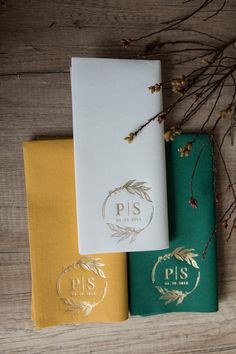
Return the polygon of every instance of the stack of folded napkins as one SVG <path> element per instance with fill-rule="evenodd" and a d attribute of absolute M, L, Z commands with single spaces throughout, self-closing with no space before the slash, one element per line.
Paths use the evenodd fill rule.
<path fill-rule="evenodd" d="M 207 135 L 199 136 L 189 157 L 185 160 L 179 156 L 178 148 L 194 138 L 190 135 L 183 135 L 168 143 L 166 151 L 167 169 L 168 213 L 167 206 L 165 155 L 163 136 L 163 127 L 155 122 L 143 130 L 129 146 L 122 138 L 129 132 L 133 130 L 147 118 L 161 110 L 161 97 L 159 91 L 155 97 L 146 89 L 154 82 L 160 82 L 160 62 L 98 59 L 72 59 L 72 84 L 74 139 L 43 139 L 27 142 L 23 144 L 28 211 L 32 282 L 32 317 L 37 328 L 68 323 L 91 322 L 117 322 L 127 319 L 129 311 L 131 315 L 148 315 L 176 311 L 189 311 L 204 312 L 217 311 L 216 247 L 215 240 L 211 243 L 205 261 L 200 256 L 208 239 L 214 229 L 215 217 L 213 182 L 212 149 Z M 196 210 L 188 204 L 189 195 L 188 184 L 198 153 L 203 144 L 204 149 L 197 167 L 194 183 L 194 189 L 199 206 Z"/>

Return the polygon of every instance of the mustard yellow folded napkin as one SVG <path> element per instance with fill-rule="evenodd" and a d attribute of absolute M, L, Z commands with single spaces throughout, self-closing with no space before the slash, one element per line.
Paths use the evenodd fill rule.
<path fill-rule="evenodd" d="M 90 322 L 113 322 L 125 320 L 128 316 L 128 306 L 126 253 L 80 256 L 78 253 L 76 215 L 73 148 L 72 139 L 59 139 L 57 140 L 42 140 L 23 143 L 27 198 L 32 281 L 32 318 L 38 328 L 67 323 Z"/>

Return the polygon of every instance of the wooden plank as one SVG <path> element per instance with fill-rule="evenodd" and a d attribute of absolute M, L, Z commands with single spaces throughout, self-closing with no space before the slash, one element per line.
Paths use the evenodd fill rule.
<path fill-rule="evenodd" d="M 143 42 L 140 42 L 125 50 L 120 43 L 122 38 L 136 37 L 154 31 L 159 23 L 171 17 L 172 18 L 183 14 L 183 6 L 181 2 L 177 5 L 172 1 L 169 6 L 157 1 L 146 1 L 144 6 L 142 0 L 131 0 L 128 5 L 126 1 L 104 1 L 96 2 L 92 0 L 86 1 L 68 1 L 64 2 L 56 1 L 50 1 L 40 2 L 36 0 L 32 1 L 22 0 L 20 7 L 14 0 L 6 2 L 6 7 L 2 9 L 2 13 L 0 25 L 1 41 L 0 57 L 1 61 L 0 74 L 19 72 L 39 71 L 68 71 L 71 56 L 115 57 L 126 58 L 133 57 L 141 52 L 143 48 Z M 214 35 L 223 38 L 231 38 L 236 29 L 235 14 L 235 1 L 228 1 L 226 9 L 214 19 Z M 199 19 L 210 15 L 217 7 L 212 5 L 202 15 L 198 14 L 191 19 L 191 26 L 195 25 L 198 29 Z M 207 21 L 201 21 L 201 31 L 212 33 L 212 20 Z M 193 5 L 192 2 L 185 4 L 185 13 L 190 12 Z M 179 34 L 171 33 L 173 41 L 178 38 Z M 228 16 L 225 22 L 225 12 Z"/>
<path fill-rule="evenodd" d="M 5 308 L 3 315 L 5 319 L 2 325 L 2 333 L 0 341 L 2 351 L 5 353 L 38 353 L 45 352 L 62 353 L 66 352 L 73 353 L 117 353 L 133 353 L 134 348 L 136 353 L 190 353 L 234 353 L 236 348 L 235 341 L 235 333 L 233 329 L 236 325 L 235 309 L 235 305 L 232 299 L 221 305 L 221 311 L 215 314 L 189 314 L 169 314 L 165 316 L 154 316 L 143 318 L 133 318 L 127 321 L 116 325 L 102 324 L 96 325 L 86 324 L 74 326 L 62 326 L 58 328 L 51 328 L 38 331 L 34 331 L 29 324 L 29 296 L 18 294 L 16 303 L 16 298 L 9 296 L 4 298 L 3 301 Z M 6 317 L 9 310 L 14 312 L 10 318 Z"/>

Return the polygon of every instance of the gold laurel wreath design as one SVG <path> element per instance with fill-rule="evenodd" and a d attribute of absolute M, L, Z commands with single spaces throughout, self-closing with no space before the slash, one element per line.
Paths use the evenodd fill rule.
<path fill-rule="evenodd" d="M 58 294 L 60 298 L 68 307 L 68 311 L 76 312 L 77 313 L 81 312 L 86 316 L 90 314 L 94 307 L 101 303 L 104 299 L 106 295 L 107 291 L 108 283 L 105 279 L 105 287 L 101 299 L 97 302 L 91 303 L 87 301 L 77 301 L 70 298 L 66 298 L 62 296 L 61 287 L 61 281 L 65 273 L 72 271 L 70 270 L 81 268 L 87 271 L 91 271 L 99 277 L 106 279 L 104 271 L 100 268 L 106 265 L 101 263 L 99 258 L 82 257 L 80 260 L 65 267 L 64 267 L 57 280 L 57 284 L 56 286 Z"/>
<path fill-rule="evenodd" d="M 135 180 L 130 180 L 123 185 L 109 192 L 103 203 L 102 210 L 102 215 L 104 220 L 105 217 L 106 204 L 110 197 L 114 194 L 123 190 L 125 190 L 131 194 L 136 194 L 143 199 L 147 201 L 153 203 L 148 193 L 148 192 L 152 188 L 145 186 L 146 182 L 139 182 Z M 108 223 L 107 224 L 110 230 L 114 232 L 110 237 L 115 237 L 119 238 L 118 243 L 129 238 L 131 243 L 135 241 L 140 232 L 141 232 L 148 227 L 152 220 L 154 212 L 154 208 L 152 205 L 152 211 L 148 223 L 142 228 L 137 228 L 126 226 L 122 227 L 116 224 Z"/>
<path fill-rule="evenodd" d="M 159 263 L 163 261 L 165 261 L 173 257 L 180 261 L 186 262 L 193 267 L 193 268 L 198 269 L 198 275 L 194 286 L 190 291 L 186 291 L 184 292 L 180 290 L 171 290 L 164 288 L 163 289 L 160 285 L 155 286 L 156 290 L 160 293 L 160 299 L 165 301 L 165 305 L 166 305 L 175 301 L 176 301 L 176 305 L 178 305 L 182 303 L 184 299 L 194 291 L 197 287 L 199 283 L 200 279 L 200 272 L 199 267 L 195 259 L 193 259 L 199 255 L 195 253 L 193 253 L 194 249 L 187 249 L 183 247 L 178 247 L 170 253 L 163 256 L 159 256 L 152 270 L 152 283 L 156 282 L 155 281 L 155 275 L 156 269 Z"/>

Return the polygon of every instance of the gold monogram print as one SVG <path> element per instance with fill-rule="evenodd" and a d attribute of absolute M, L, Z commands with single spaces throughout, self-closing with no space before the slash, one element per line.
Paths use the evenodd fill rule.
<path fill-rule="evenodd" d="M 199 267 L 195 259 L 199 254 L 194 253 L 195 249 L 187 249 L 183 247 L 178 247 L 171 252 L 163 256 L 159 256 L 152 270 L 151 278 L 153 283 L 156 289 L 160 295 L 159 299 L 165 301 L 165 305 L 175 302 L 177 306 L 182 303 L 186 297 L 195 291 L 198 286 L 200 279 L 200 272 Z M 160 264 L 161 263 L 169 260 L 174 257 L 178 261 L 183 262 L 193 268 L 197 270 L 196 280 L 191 290 L 185 291 L 180 290 L 176 289 L 170 289 L 165 286 L 170 285 L 188 286 L 189 284 L 188 278 L 189 276 L 188 266 L 175 266 L 169 267 L 164 269 L 163 276 L 164 287 L 160 285 L 160 281 L 161 280 L 157 281 L 156 276 L 156 272 Z"/>
<path fill-rule="evenodd" d="M 135 180 L 129 180 L 125 184 L 110 191 L 104 201 L 102 207 L 102 216 L 110 230 L 112 231 L 111 237 L 118 239 L 118 243 L 128 239 L 130 243 L 134 242 L 139 234 L 148 227 L 152 220 L 154 212 L 154 208 L 153 203 L 148 193 L 152 189 L 146 186 L 146 182 L 139 182 Z M 145 224 L 139 227 L 138 224 L 142 223 L 143 220 L 142 215 L 142 205 L 145 201 L 149 206 L 147 219 Z M 108 205 L 109 201 L 111 201 L 113 197 L 122 192 L 126 192 L 123 196 L 123 200 L 114 202 L 109 207 Z M 114 209 L 115 214 L 111 223 L 107 221 L 107 210 L 112 208 Z M 134 200 L 134 196 L 136 199 Z"/>
<path fill-rule="evenodd" d="M 105 273 L 102 268 L 106 265 L 101 262 L 101 258 L 82 257 L 80 260 L 65 267 L 58 277 L 56 286 L 57 294 L 66 306 L 68 311 L 77 314 L 82 314 L 85 316 L 89 315 L 93 309 L 103 301 L 106 295 L 108 284 Z M 97 285 L 99 285 L 99 292 L 97 289 Z M 92 300 L 88 302 L 88 298 Z"/>

